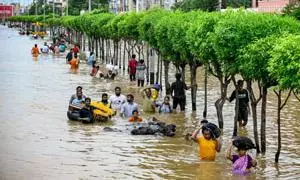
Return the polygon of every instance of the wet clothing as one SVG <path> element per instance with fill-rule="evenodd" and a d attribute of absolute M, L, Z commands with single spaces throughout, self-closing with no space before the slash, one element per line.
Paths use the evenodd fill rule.
<path fill-rule="evenodd" d="M 111 103 L 112 108 L 115 110 L 120 110 L 122 105 L 123 104 L 125 103 L 127 99 L 126 96 L 125 96 L 121 94 L 119 96 L 115 95 L 110 96 L 109 100 Z"/>
<path fill-rule="evenodd" d="M 129 120 L 129 122 L 142 122 L 143 121 L 142 118 L 138 117 L 130 117 Z"/>
<path fill-rule="evenodd" d="M 74 58 L 69 62 L 71 66 L 71 69 L 77 69 L 78 67 L 79 62 L 77 58 Z"/>
<path fill-rule="evenodd" d="M 39 55 L 39 51 L 38 47 L 33 47 L 32 49 L 32 53 L 33 57 L 37 57 Z"/>
<path fill-rule="evenodd" d="M 110 74 L 108 72 L 104 78 L 107 79 L 114 80 L 115 76 L 115 74 L 114 73 Z"/>
<path fill-rule="evenodd" d="M 99 103 L 99 104 L 104 106 L 108 108 L 111 108 L 111 103 L 107 103 L 109 102 L 105 103 L 101 101 L 97 103 Z"/>
<path fill-rule="evenodd" d="M 144 64 L 138 63 L 137 67 L 136 68 L 136 76 L 137 80 L 145 80 L 146 69 L 146 65 L 143 63 Z"/>
<path fill-rule="evenodd" d="M 125 102 L 127 103 L 125 103 L 121 106 L 121 110 L 120 113 L 121 113 L 127 118 L 132 116 L 132 112 L 135 110 L 139 111 L 138 110 L 138 108 L 137 104 L 133 102 L 131 103 Z"/>
<path fill-rule="evenodd" d="M 136 75 L 134 74 L 130 74 L 130 81 L 135 81 L 136 79 Z"/>
<path fill-rule="evenodd" d="M 139 80 L 138 78 L 138 87 L 144 87 L 144 82 L 146 81 L 142 80 Z"/>
<path fill-rule="evenodd" d="M 159 113 L 171 113 L 172 111 L 171 104 L 167 104 L 163 103 L 159 106 Z"/>
<path fill-rule="evenodd" d="M 67 48 L 65 44 L 61 44 L 60 46 L 59 44 L 59 51 L 61 52 L 65 52 L 66 48 Z"/>
<path fill-rule="evenodd" d="M 89 65 L 93 65 L 94 62 L 96 62 L 95 59 L 94 53 L 93 55 L 89 56 L 87 63 Z"/>
<path fill-rule="evenodd" d="M 185 100 L 186 102 L 185 90 L 187 90 L 188 89 L 185 83 L 186 82 L 180 81 L 182 80 L 178 80 L 174 82 L 173 82 L 171 86 L 171 92 L 173 95 L 173 109 L 176 109 L 179 103 L 181 111 L 184 111 L 185 109 Z"/>
<path fill-rule="evenodd" d="M 48 46 L 44 46 L 41 48 L 41 52 L 44 53 L 48 53 L 49 51 L 49 47 Z"/>
<path fill-rule="evenodd" d="M 96 75 L 98 71 L 99 70 L 95 67 L 93 67 L 91 72 L 90 75 L 92 76 L 96 76 Z"/>
<path fill-rule="evenodd" d="M 136 77 L 135 78 L 136 73 L 136 69 L 137 65 L 138 62 L 134 59 L 131 59 L 128 64 L 129 73 L 130 75 L 130 79 L 131 81 L 135 81 Z"/>
<path fill-rule="evenodd" d="M 78 54 L 79 52 L 79 48 L 78 47 L 74 47 L 73 50 L 73 52 L 74 54 Z"/>
<path fill-rule="evenodd" d="M 71 61 L 73 57 L 73 53 L 71 52 L 69 52 L 66 57 L 67 62 L 70 62 Z"/>
<path fill-rule="evenodd" d="M 208 140 L 206 139 L 202 136 L 200 136 L 199 138 L 198 136 L 199 153 L 200 158 L 203 160 L 215 160 L 216 152 L 217 141 L 212 139 Z"/>
<path fill-rule="evenodd" d="M 239 110 L 247 110 L 249 101 L 248 92 L 246 89 L 241 89 L 243 90 L 238 90 L 239 106 Z M 236 98 L 236 91 L 233 91 L 229 99 L 230 103 L 231 102 Z"/>
<path fill-rule="evenodd" d="M 244 121 L 243 125 L 244 127 L 247 123 L 248 119 L 248 106 L 249 100 L 248 91 L 245 89 L 241 89 L 243 90 L 238 90 L 239 105 L 238 116 L 238 121 Z M 231 95 L 229 99 L 230 103 L 231 102 L 236 98 L 236 90 L 234 90 Z"/>
<path fill-rule="evenodd" d="M 155 111 L 155 101 L 150 98 L 146 97 L 144 97 L 142 105 L 142 108 L 144 112 L 149 112 L 154 113 Z"/>
<path fill-rule="evenodd" d="M 73 94 L 70 99 L 69 102 L 69 104 L 72 104 L 72 101 L 75 99 L 77 99 L 77 95 L 75 94 Z M 82 99 L 85 99 L 87 97 L 84 95 L 82 95 Z"/>
<path fill-rule="evenodd" d="M 93 112 L 92 108 L 88 108 L 84 107 L 80 110 L 79 115 L 80 113 L 80 118 L 89 118 L 91 121 L 93 118 Z"/>
<path fill-rule="evenodd" d="M 82 97 L 81 99 L 77 98 L 73 99 L 71 103 L 72 105 L 79 106 L 83 103 L 84 103 L 85 99 Z"/>
<path fill-rule="evenodd" d="M 252 157 L 250 155 L 246 155 L 248 159 L 248 160 L 247 164 L 246 169 L 249 169 L 253 166 L 252 161 Z M 238 155 L 232 155 L 232 162 L 235 163 L 236 161 L 237 160 L 241 157 Z"/>

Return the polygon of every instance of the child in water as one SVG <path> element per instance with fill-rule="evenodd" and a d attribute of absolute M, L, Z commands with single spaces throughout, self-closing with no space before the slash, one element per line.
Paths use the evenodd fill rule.
<path fill-rule="evenodd" d="M 232 144 L 231 144 L 228 151 L 226 156 L 227 158 L 228 159 L 232 161 L 232 171 L 234 174 L 238 174 L 243 175 L 250 173 L 251 166 L 252 167 L 256 167 L 257 163 L 255 159 L 254 159 L 249 155 L 247 153 L 247 148 L 242 146 L 237 148 L 237 154 L 232 155 Z"/>
<path fill-rule="evenodd" d="M 206 123 L 204 123 L 204 125 L 199 128 L 200 129 L 195 130 L 191 137 L 194 141 L 198 143 L 199 147 L 199 156 L 201 160 L 206 160 L 213 161 L 215 160 L 216 152 L 220 152 L 221 146 L 221 144 L 219 140 L 215 138 L 215 137 L 212 130 L 206 126 Z M 202 128 L 202 132 L 203 136 L 197 136 L 199 132 Z"/>
<path fill-rule="evenodd" d="M 133 116 L 129 118 L 129 122 L 142 122 L 143 121 L 142 118 L 141 118 L 138 116 L 139 114 L 137 110 L 133 110 L 132 114 Z"/>
<path fill-rule="evenodd" d="M 159 113 L 171 113 L 172 111 L 172 107 L 170 103 L 170 98 L 171 97 L 167 96 L 164 98 L 164 102 L 159 106 Z"/>

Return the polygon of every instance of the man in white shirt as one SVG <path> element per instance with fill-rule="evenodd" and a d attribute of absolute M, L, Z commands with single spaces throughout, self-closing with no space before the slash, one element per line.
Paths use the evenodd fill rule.
<path fill-rule="evenodd" d="M 49 51 L 49 47 L 45 41 L 43 48 L 42 46 L 41 51 L 43 53 L 48 53 Z"/>
<path fill-rule="evenodd" d="M 120 87 L 116 87 L 115 90 L 115 95 L 110 96 L 109 100 L 111 103 L 111 105 L 112 109 L 116 110 L 120 110 L 123 103 L 124 104 L 126 102 L 126 98 L 125 96 L 121 94 L 121 89 Z"/>

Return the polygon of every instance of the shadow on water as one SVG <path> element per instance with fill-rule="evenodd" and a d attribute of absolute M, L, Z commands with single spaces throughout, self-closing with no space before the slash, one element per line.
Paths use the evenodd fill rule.
<path fill-rule="evenodd" d="M 170 115 L 148 114 L 142 113 L 144 120 L 154 116 L 163 121 L 176 124 L 177 128 L 177 133 L 175 137 L 144 136 L 131 136 L 126 125 L 127 121 L 116 116 L 110 122 L 97 124 L 84 124 L 67 120 L 66 111 L 70 95 L 75 93 L 76 86 L 80 85 L 84 87 L 84 93 L 93 99 L 99 99 L 103 91 L 113 95 L 115 86 L 120 86 L 124 94 L 130 93 L 135 95 L 135 102 L 141 102 L 140 88 L 136 87 L 134 83 L 128 83 L 128 77 L 122 70 L 115 81 L 100 80 L 89 76 L 89 67 L 81 63 L 77 74 L 69 73 L 69 67 L 65 61 L 65 54 L 57 56 L 47 55 L 42 55 L 36 59 L 32 59 L 30 50 L 34 43 L 42 46 L 43 40 L 32 41 L 26 36 L 19 36 L 17 31 L 0 26 L 0 37 L 1 43 L 6 45 L 0 48 L 0 53 L 2 57 L 0 61 L 0 76 L 1 80 L 0 111 L 1 116 L 0 125 L 0 137 L 1 141 L 0 152 L 0 178 L 5 179 L 277 179 L 295 179 L 300 178 L 300 132 L 299 128 L 300 106 L 298 101 L 291 99 L 282 114 L 282 152 L 279 166 L 274 165 L 274 156 L 277 144 L 276 107 L 276 100 L 270 91 L 268 99 L 267 140 L 267 152 L 265 156 L 260 155 L 256 156 L 254 150 L 249 153 L 258 159 L 258 166 L 250 176 L 233 176 L 231 172 L 231 163 L 225 159 L 225 152 L 230 141 L 233 127 L 234 103 L 230 104 L 226 102 L 224 106 L 224 128 L 223 147 L 215 162 L 202 162 L 198 160 L 197 144 L 192 144 L 184 139 L 184 133 L 193 131 L 198 125 L 202 117 L 204 94 L 203 87 L 203 71 L 199 69 L 197 80 L 199 87 L 197 94 L 197 112 L 191 112 L 190 91 L 187 91 L 187 113 L 178 112 Z M 214 104 L 219 95 L 219 85 L 215 78 L 210 77 L 208 87 L 208 120 L 217 124 L 217 119 Z M 252 122 L 250 117 L 247 129 L 240 129 L 240 134 L 253 138 Z M 102 129 L 106 126 L 117 128 L 122 132 L 107 132 Z M 172 73 L 170 74 L 171 81 L 175 81 Z M 234 88 L 230 87 L 229 92 Z M 160 96 L 161 101 L 164 96 Z"/>

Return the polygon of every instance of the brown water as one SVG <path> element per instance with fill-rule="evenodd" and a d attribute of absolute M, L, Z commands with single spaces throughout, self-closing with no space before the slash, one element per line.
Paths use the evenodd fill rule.
<path fill-rule="evenodd" d="M 103 91 L 112 94 L 115 86 L 121 86 L 124 93 L 132 93 L 136 95 L 136 101 L 140 102 L 141 98 L 139 94 L 140 89 L 128 83 L 127 76 L 121 74 L 115 82 L 105 82 L 88 76 L 89 68 L 81 63 L 78 74 L 71 74 L 63 56 L 41 55 L 36 61 L 31 58 L 30 50 L 35 42 L 42 46 L 43 41 L 34 41 L 25 36 L 19 36 L 17 31 L 0 26 L 1 57 L 0 64 L 1 93 L 0 98 L 0 137 L 1 141 L 0 152 L 0 180 L 44 179 L 198 179 L 300 179 L 300 173 L 300 104 L 294 97 L 289 101 L 282 114 L 282 150 L 279 166 L 274 165 L 274 156 L 277 144 L 276 107 L 276 100 L 271 92 L 268 101 L 267 136 L 267 152 L 265 156 L 256 156 L 254 151 L 250 151 L 251 155 L 258 159 L 258 166 L 251 175 L 243 177 L 239 176 L 233 176 L 231 172 L 231 163 L 225 159 L 225 153 L 232 134 L 234 103 L 230 104 L 226 103 L 224 107 L 224 125 L 223 149 L 218 155 L 215 162 L 202 162 L 198 160 L 197 144 L 192 145 L 184 140 L 183 134 L 188 131 L 192 131 L 202 117 L 203 103 L 203 77 L 200 71 L 198 80 L 199 85 L 197 105 L 197 112 L 191 113 L 190 91 L 187 91 L 187 113 L 175 113 L 171 115 L 153 115 L 162 120 L 177 125 L 177 134 L 174 138 L 149 136 L 131 136 L 126 129 L 127 121 L 116 117 L 109 123 L 91 125 L 68 121 L 66 111 L 70 95 L 74 93 L 76 86 L 80 85 L 84 87 L 84 93 L 94 99 L 98 99 Z M 217 122 L 214 102 L 219 94 L 218 83 L 212 76 L 209 80 L 208 105 L 208 119 L 213 122 Z M 253 137 L 251 117 L 246 130 L 241 130 L 239 133 Z M 119 128 L 123 132 L 104 132 L 102 127 L 109 126 Z M 151 116 L 144 114 L 144 118 Z"/>

